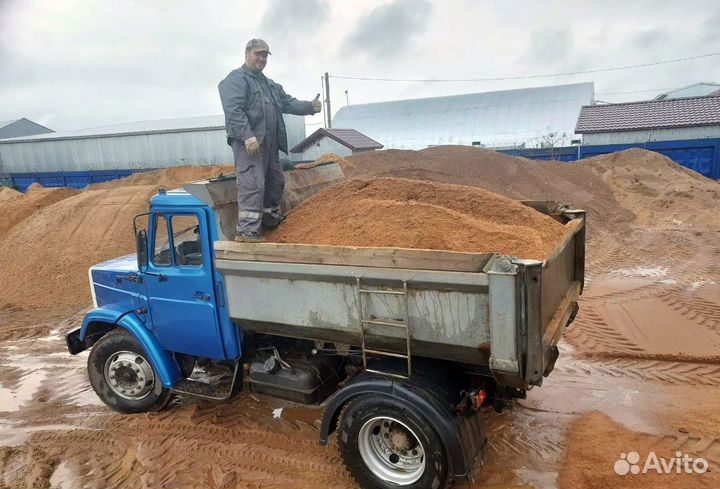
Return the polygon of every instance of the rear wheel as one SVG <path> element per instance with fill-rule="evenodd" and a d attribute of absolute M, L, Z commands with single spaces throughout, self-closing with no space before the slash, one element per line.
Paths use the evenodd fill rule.
<path fill-rule="evenodd" d="M 344 408 L 339 424 L 338 440 L 341 454 L 347 467 L 362 487 L 405 488 L 444 488 L 448 483 L 448 465 L 445 450 L 436 432 L 425 419 L 386 401 L 380 396 L 367 396 L 353 400 Z"/>
<path fill-rule="evenodd" d="M 142 347 L 132 334 L 122 329 L 116 329 L 107 334 L 95 343 L 88 358 L 88 372 L 91 385 L 100 399 L 111 408 L 122 413 L 135 413 L 162 410 L 170 400 L 171 391 L 163 386 L 154 369 L 148 360 L 148 356 Z"/>

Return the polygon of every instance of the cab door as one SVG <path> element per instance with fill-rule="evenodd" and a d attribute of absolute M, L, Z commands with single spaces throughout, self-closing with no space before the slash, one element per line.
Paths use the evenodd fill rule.
<path fill-rule="evenodd" d="M 151 324 L 163 348 L 170 351 L 217 359 L 225 358 L 216 305 L 209 234 L 204 214 L 200 210 L 183 212 L 158 209 L 151 216 L 150 256 L 145 278 Z"/>

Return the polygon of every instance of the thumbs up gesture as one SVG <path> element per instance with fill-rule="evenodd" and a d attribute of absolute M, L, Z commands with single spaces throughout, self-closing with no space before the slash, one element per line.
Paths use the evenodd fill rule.
<path fill-rule="evenodd" d="M 317 113 L 321 112 L 322 108 L 322 104 L 319 100 L 320 94 L 318 93 L 314 99 L 311 101 L 314 113 Z"/>

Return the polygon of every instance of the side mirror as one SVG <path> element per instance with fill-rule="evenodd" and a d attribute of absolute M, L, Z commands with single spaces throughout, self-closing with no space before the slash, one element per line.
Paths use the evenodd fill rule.
<path fill-rule="evenodd" d="M 140 229 L 136 234 L 137 261 L 138 267 L 138 271 L 142 272 L 144 268 L 146 268 L 148 264 L 148 246 L 147 233 L 145 229 Z"/>

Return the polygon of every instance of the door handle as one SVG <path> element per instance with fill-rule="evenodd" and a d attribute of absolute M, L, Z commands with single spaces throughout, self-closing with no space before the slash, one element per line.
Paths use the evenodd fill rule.
<path fill-rule="evenodd" d="M 149 272 L 145 272 L 143 273 L 150 276 L 154 276 L 158 277 L 158 281 L 161 282 L 166 282 L 168 279 L 167 275 L 162 274 L 162 273 Z M 141 280 L 142 280 L 142 277 L 137 277 Z"/>
<path fill-rule="evenodd" d="M 199 301 L 208 302 L 210 302 L 211 298 L 210 296 L 201 292 L 197 292 L 194 294 L 194 298 Z"/>
<path fill-rule="evenodd" d="M 127 278 L 129 282 L 141 284 L 143 283 L 143 279 L 142 276 L 137 273 L 132 272 L 130 273 L 129 273 Z"/>

